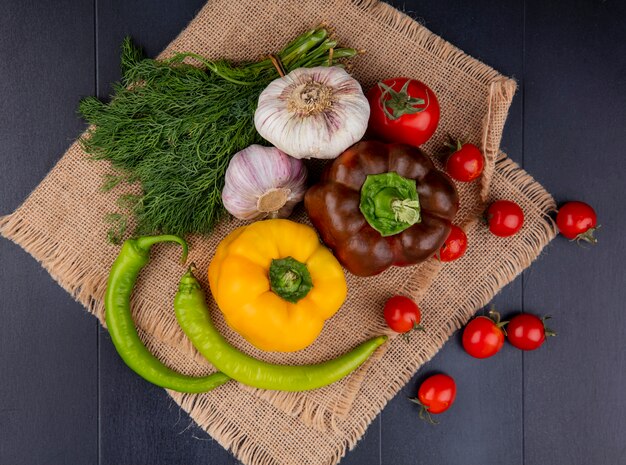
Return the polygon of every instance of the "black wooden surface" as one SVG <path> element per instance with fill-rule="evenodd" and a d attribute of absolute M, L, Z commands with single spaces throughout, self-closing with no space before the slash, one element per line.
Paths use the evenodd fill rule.
<path fill-rule="evenodd" d="M 486 1 L 428 0 L 395 3 L 435 32 L 519 82 L 502 144 L 503 149 L 541 182 L 560 201 L 582 199 L 595 206 L 602 225 L 598 247 L 584 250 L 558 237 L 536 263 L 497 296 L 495 303 L 506 316 L 521 310 L 552 315 L 559 335 L 536 352 L 522 353 L 507 345 L 495 358 L 479 361 L 463 353 L 456 335 L 388 405 L 342 464 L 374 465 L 453 464 L 626 464 L 626 315 L 624 311 L 626 250 L 622 231 L 626 230 L 624 140 L 626 125 L 626 3 L 609 0 L 550 1 L 534 0 Z M 211 465 L 237 464 L 236 460 L 190 421 L 163 392 L 132 374 L 118 357 L 105 330 L 62 290 L 32 258 L 15 245 L 3 239 L 0 246 L 0 464 Z M 155 56 L 185 25 L 203 4 L 203 0 L 156 1 L 152 0 L 39 1 L 3 0 L 0 6 L 0 215 L 13 211 L 46 174 L 85 125 L 74 113 L 80 96 L 109 94 L 109 84 L 118 78 L 118 46 L 128 34 Z M 441 370 L 454 376 L 458 386 L 457 404 L 434 427 L 417 420 L 417 411 L 406 399 L 427 374 Z"/>

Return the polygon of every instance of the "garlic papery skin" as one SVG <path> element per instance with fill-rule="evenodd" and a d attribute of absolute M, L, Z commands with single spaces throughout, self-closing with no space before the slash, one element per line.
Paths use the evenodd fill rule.
<path fill-rule="evenodd" d="M 260 135 L 282 151 L 296 158 L 311 158 L 332 159 L 337 157 L 347 148 L 361 139 L 366 131 L 370 112 L 369 104 L 359 83 L 342 68 L 335 66 L 325 67 L 299 68 L 280 78 L 273 81 L 260 95 L 254 119 L 256 128 Z"/>
<path fill-rule="evenodd" d="M 275 218 L 285 218 L 290 215 L 295 205 L 303 199 L 306 189 L 307 170 L 302 161 L 289 156 L 275 147 L 266 147 L 254 144 L 235 154 L 232 158 L 225 174 L 225 183 L 222 193 L 222 200 L 227 211 L 237 218 L 243 220 L 256 220 L 268 217 Z"/>

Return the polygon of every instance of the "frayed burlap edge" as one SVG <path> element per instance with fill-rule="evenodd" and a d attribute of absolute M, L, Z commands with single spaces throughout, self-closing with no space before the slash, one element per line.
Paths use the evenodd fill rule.
<path fill-rule="evenodd" d="M 491 80 L 488 101 L 489 111 L 485 118 L 483 136 L 481 143 L 487 159 L 486 167 L 482 182 L 481 196 L 485 201 L 492 179 L 500 139 L 493 136 L 499 132 L 492 125 L 491 108 L 510 99 L 515 91 L 515 82 L 500 75 L 494 70 L 472 59 L 456 48 L 390 6 L 373 0 L 352 2 L 376 18 L 411 38 L 440 58 L 449 59 L 473 78 L 483 82 Z M 104 323 L 101 298 L 107 281 L 87 274 L 79 259 L 63 244 L 51 243 L 48 237 L 28 225 L 18 212 L 0 219 L 0 233 L 18 244 L 33 255 L 62 287 Z M 225 447 L 232 449 L 235 454 L 247 463 L 264 464 L 277 463 L 263 449 L 262 445 L 250 444 L 238 429 L 225 419 L 215 419 L 211 421 L 222 426 L 211 428 L 203 421 L 195 420 L 208 431 Z M 303 419 L 305 424 L 311 423 L 320 425 L 327 420 L 327 412 L 322 412 L 314 406 L 299 404 L 295 397 L 282 397 L 279 403 L 281 407 Z M 527 184 L 526 188 L 534 201 L 540 201 L 542 206 L 550 196 L 539 186 L 533 186 L 532 178 L 521 170 L 515 173 L 516 165 L 508 167 L 504 158 L 498 161 L 498 169 L 509 170 L 516 186 Z M 331 464 L 345 454 L 346 448 L 353 446 L 379 411 L 406 381 L 393 385 L 393 392 L 381 400 L 381 404 L 373 414 L 359 421 L 359 427 L 337 451 L 337 456 L 332 459 Z M 341 401 L 335 408 L 340 417 L 349 413 L 353 398 L 358 395 L 361 383 L 373 361 L 355 374 L 346 388 L 345 402 Z M 431 260 L 425 266 L 432 266 L 432 273 L 421 274 L 407 281 L 404 292 L 410 295 L 417 295 L 425 290 L 435 277 L 439 264 Z M 165 327 L 157 321 L 146 330 L 158 336 L 165 335 L 170 343 L 189 343 L 180 339 L 169 338 L 174 328 Z M 534 247 L 525 266 L 534 259 L 541 249 L 553 236 L 553 225 L 546 229 L 547 240 L 540 238 L 528 246 Z M 507 272 L 490 284 L 489 289 L 497 289 L 511 280 L 519 271 L 514 273 L 510 279 L 506 277 L 510 272 L 507 265 Z M 446 329 L 448 336 L 464 323 L 463 318 L 451 322 Z M 431 342 L 435 345 L 433 355 L 441 348 L 447 337 Z M 402 379 L 409 379 L 418 367 L 407 367 Z M 190 400 L 190 408 L 183 406 L 188 411 L 198 407 L 195 400 Z M 207 416 L 207 412 L 196 411 L 192 418 Z M 471 315 L 476 309 L 471 307 L 467 314 Z M 480 306 L 488 302 L 490 295 Z M 514 269 L 518 264 L 510 264 Z"/>
<path fill-rule="evenodd" d="M 407 15 L 399 11 L 389 4 L 374 0 L 352 0 L 353 4 L 362 9 L 374 19 L 401 33 L 438 59 L 443 60 L 466 73 L 467 77 L 474 79 L 483 83 L 489 83 L 488 110 L 484 123 L 481 144 L 486 160 L 485 169 L 481 178 L 481 199 L 485 202 L 493 175 L 493 170 L 499 151 L 502 129 L 493 127 L 493 117 L 492 110 L 495 105 L 506 102 L 510 103 L 517 88 L 517 84 L 515 80 L 504 76 L 489 66 L 475 59 L 436 34 Z"/>
<path fill-rule="evenodd" d="M 550 194 L 517 164 L 500 152 L 495 168 L 502 180 L 520 191 L 526 198 L 530 199 L 542 217 L 542 221 L 534 222 L 530 233 L 524 237 L 528 247 L 522 249 L 500 268 L 499 272 L 493 274 L 478 284 L 454 318 L 450 320 L 436 341 L 436 347 L 432 346 L 425 356 L 406 366 L 399 377 L 390 383 L 363 417 L 359 418 L 356 427 L 347 432 L 341 429 L 334 417 L 332 421 L 333 429 L 342 435 L 342 440 L 333 447 L 334 452 L 325 464 L 333 465 L 355 446 L 370 424 L 384 407 L 410 379 L 421 364 L 435 355 L 449 338 L 469 320 L 476 310 L 486 305 L 501 288 L 509 283 L 534 261 L 557 234 L 557 228 L 549 214 L 556 210 L 556 203 Z M 192 395 L 168 391 L 170 395 L 195 421 L 225 448 L 232 451 L 235 456 L 244 463 L 258 465 L 282 465 L 282 463 L 265 450 L 262 445 L 252 441 L 233 423 L 212 409 L 209 401 Z M 470 223 L 466 227 L 475 227 L 477 223 Z"/>
<path fill-rule="evenodd" d="M 496 105 L 509 103 L 516 89 L 515 81 L 504 77 L 490 67 L 472 58 L 454 46 L 390 5 L 373 0 L 353 0 L 353 4 L 360 8 L 375 20 L 405 35 L 434 56 L 459 68 L 472 79 L 489 84 L 488 111 L 485 117 L 481 144 L 486 158 L 485 171 L 481 179 L 481 197 L 484 202 L 489 190 L 500 140 L 501 128 L 495 128 L 492 122 L 492 108 Z M 16 212 L 0 220 L 0 233 L 10 238 L 33 255 L 63 288 L 68 290 L 73 297 L 82 304 L 105 325 L 102 299 L 106 286 L 106 276 L 89 274 L 85 265 L 61 244 L 51 243 L 49 239 L 37 231 L 29 229 Z M 307 425 L 325 429 L 329 423 L 329 418 L 336 414 L 340 417 L 347 415 L 368 371 L 385 353 L 385 349 L 377 352 L 376 356 L 350 377 L 332 412 L 296 395 L 278 392 L 256 392 L 258 397 L 301 419 Z M 142 330 L 159 338 L 161 342 L 176 352 L 183 345 L 186 354 L 195 353 L 194 362 L 200 366 L 206 364 L 190 343 L 170 322 L 153 321 L 139 323 Z M 435 260 L 429 260 L 409 276 L 401 291 L 417 300 L 435 278 L 441 265 Z M 144 314 L 142 306 L 150 306 L 145 302 L 139 302 L 139 315 Z M 478 214 L 484 206 L 478 204 L 474 214 Z M 159 56 L 167 55 L 169 48 Z"/>

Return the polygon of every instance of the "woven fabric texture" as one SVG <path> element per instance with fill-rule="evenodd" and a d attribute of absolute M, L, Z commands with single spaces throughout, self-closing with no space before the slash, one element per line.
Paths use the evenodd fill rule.
<path fill-rule="evenodd" d="M 413 335 L 410 345 L 401 338 L 393 337 L 365 364 L 349 377 L 328 387 L 305 393 L 262 391 L 231 382 L 211 392 L 199 395 L 168 393 L 206 431 L 247 465 L 335 464 L 357 442 L 376 415 L 421 366 L 435 354 L 455 330 L 536 258 L 557 232 L 547 213 L 554 209 L 553 198 L 525 172 L 498 151 L 509 106 L 516 88 L 515 82 L 469 56 L 389 5 L 372 0 L 323 0 L 315 2 L 275 0 L 271 2 L 211 0 L 160 56 L 166 57 L 177 51 L 195 52 L 210 58 L 249 60 L 280 49 L 293 38 L 321 22 L 330 25 L 340 44 L 367 51 L 352 61 L 351 72 L 367 90 L 383 77 L 410 76 L 426 82 L 437 94 L 441 107 L 441 118 L 437 133 L 422 148 L 439 164 L 443 145 L 449 134 L 477 144 L 485 153 L 486 167 L 481 182 L 457 185 L 462 205 L 455 222 L 467 230 L 470 247 L 463 259 L 443 265 L 433 259 L 411 268 L 394 268 L 376 277 L 360 278 L 347 274 L 349 293 L 345 305 L 325 326 L 321 335 L 311 347 L 292 354 L 266 353 L 258 351 L 226 326 L 212 299 L 210 303 L 215 324 L 231 343 L 254 356 L 273 362 L 300 364 L 326 360 L 347 351 L 369 336 L 386 332 L 381 310 L 386 298 L 401 292 L 418 300 L 427 332 Z M 17 211 L 0 219 L 0 233 L 23 247 L 39 261 L 59 283 L 104 324 L 103 298 L 108 270 L 120 248 L 107 244 L 104 216 L 121 192 L 120 187 L 104 194 L 100 189 L 103 177 L 111 169 L 107 163 L 90 161 L 76 142 Z M 146 344 L 161 360 L 181 372 L 198 375 L 214 370 L 193 348 L 176 323 L 171 303 L 182 271 L 178 247 L 155 246 L 151 261 L 138 280 L 132 303 L 135 321 Z M 512 199 L 521 205 L 527 217 L 523 229 L 513 238 L 494 238 L 477 218 L 488 201 L 500 198 Z M 190 258 L 201 269 L 206 269 L 220 239 L 242 222 L 224 219 L 210 236 L 190 237 Z M 309 222 L 300 208 L 292 219 Z"/>

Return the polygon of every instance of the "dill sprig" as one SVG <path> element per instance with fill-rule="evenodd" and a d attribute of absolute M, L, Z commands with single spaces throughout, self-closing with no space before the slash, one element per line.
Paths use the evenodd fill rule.
<path fill-rule="evenodd" d="M 180 53 L 165 61 L 149 60 L 128 38 L 123 42 L 121 56 L 122 81 L 114 85 L 114 94 L 108 104 L 93 97 L 84 98 L 78 110 L 92 126 L 80 141 L 84 150 L 96 160 L 109 160 L 120 173 L 118 177 L 109 175 L 105 180 L 105 188 L 111 189 L 121 182 L 140 182 L 144 195 L 128 197 L 117 205 L 124 211 L 106 215 L 106 220 L 113 225 L 108 239 L 118 242 L 125 235 L 128 215 L 135 216 L 137 226 L 135 235 L 159 232 L 179 235 L 210 232 L 224 211 L 221 200 L 225 171 L 233 154 L 254 143 L 265 143 L 254 127 L 254 116 L 259 94 L 278 74 L 270 58 L 255 62 L 235 64 L 224 60 L 212 61 L 193 53 Z M 323 26 L 301 35 L 276 55 L 288 72 L 299 67 L 325 66 L 329 64 L 329 51 L 333 48 L 333 58 L 352 57 L 358 52 L 353 49 L 339 48 Z M 203 68 L 188 65 L 187 60 L 196 60 Z"/>

